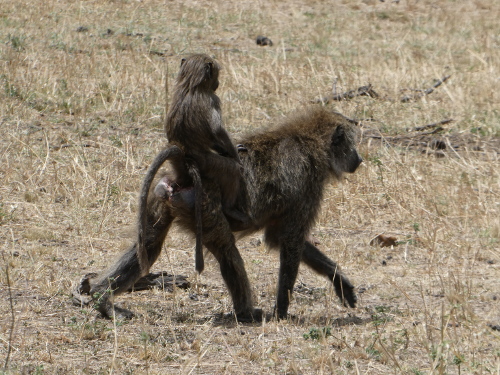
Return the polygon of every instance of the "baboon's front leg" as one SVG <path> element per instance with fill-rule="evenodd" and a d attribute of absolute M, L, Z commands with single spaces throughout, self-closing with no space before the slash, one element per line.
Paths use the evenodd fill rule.
<path fill-rule="evenodd" d="M 289 241 L 285 241 L 281 244 L 280 251 L 280 264 L 277 299 L 275 313 L 279 319 L 286 319 L 287 317 L 289 304 L 293 289 L 297 276 L 304 245 L 304 241 L 296 241 L 293 240 Z"/>
<path fill-rule="evenodd" d="M 355 307 L 357 300 L 356 295 L 354 291 L 354 287 L 348 279 L 342 274 L 337 265 L 337 264 L 330 259 L 317 248 L 309 242 L 307 240 L 305 246 L 302 256 L 302 261 L 318 273 L 326 276 L 333 282 L 337 296 L 340 298 L 344 306 Z"/>
<path fill-rule="evenodd" d="M 128 310 L 114 306 L 112 299 L 113 297 L 126 291 L 133 286 L 136 281 L 140 278 L 141 272 L 137 256 L 137 242 L 135 242 L 111 267 L 101 273 L 95 282 L 92 282 L 92 287 L 90 293 L 96 308 L 103 316 L 110 318 L 129 318 L 133 316 L 132 312 Z M 164 240 L 172 222 L 173 218 L 169 207 L 165 202 L 153 195 L 148 203 L 147 216 L 147 226 L 145 232 L 145 246 L 147 251 L 149 264 L 152 265 L 157 259 L 161 251 Z"/>

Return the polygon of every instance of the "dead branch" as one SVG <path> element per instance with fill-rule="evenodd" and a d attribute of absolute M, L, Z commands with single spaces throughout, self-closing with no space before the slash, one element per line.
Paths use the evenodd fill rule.
<path fill-rule="evenodd" d="M 2 257 L 6 265 L 5 268 L 5 273 L 8 293 L 10 306 L 11 319 L 11 323 L 9 328 L 9 332 L 8 347 L 5 361 L 4 365 L 3 372 L 7 373 L 7 370 L 12 349 L 13 334 L 15 325 L 15 314 L 13 306 L 13 302 L 12 289 L 9 274 L 9 264 L 5 258 L 5 254 L 2 250 Z"/>
<path fill-rule="evenodd" d="M 190 287 L 190 284 L 186 276 L 180 275 L 173 276 L 163 271 L 150 273 L 136 281 L 136 282 L 128 291 L 130 292 L 156 288 L 172 292 L 174 287 L 182 289 L 186 289 Z M 92 300 L 92 296 L 90 296 L 91 284 L 91 280 L 97 277 L 97 273 L 88 273 L 82 277 L 80 281 L 72 291 L 72 301 L 75 306 L 84 306 L 89 305 Z"/>
<path fill-rule="evenodd" d="M 404 96 L 400 101 L 404 103 L 408 102 L 422 98 L 424 96 L 431 94 L 434 90 L 451 77 L 451 75 L 447 75 L 442 78 L 442 79 L 437 81 L 433 86 L 425 90 L 412 90 L 415 91 L 419 91 L 420 93 L 416 95 L 406 96 Z"/>
<path fill-rule="evenodd" d="M 448 124 L 449 123 L 454 121 L 454 119 L 447 119 L 439 122 L 426 125 L 420 127 L 416 127 L 411 130 L 412 131 L 421 131 L 426 130 Z"/>
<path fill-rule="evenodd" d="M 431 131 L 417 134 L 409 135 L 390 136 L 378 135 L 366 135 L 365 138 L 379 139 L 384 140 L 390 143 L 397 141 L 404 140 L 408 140 L 422 138 L 429 135 L 436 134 L 444 130 L 442 127 L 437 127 L 437 128 Z"/>
<path fill-rule="evenodd" d="M 333 94 L 319 99 L 313 100 L 313 103 L 320 103 L 327 104 L 331 101 L 340 101 L 353 99 L 354 97 L 361 96 L 368 96 L 374 98 L 378 98 L 379 96 L 373 89 L 372 84 L 365 85 L 367 86 L 362 86 L 356 89 L 350 90 L 341 94 Z"/>
<path fill-rule="evenodd" d="M 175 276 L 163 271 L 158 272 L 150 273 L 149 274 L 141 278 L 135 283 L 133 287 L 130 291 L 136 291 L 157 288 L 161 289 L 165 289 L 171 292 L 174 286 L 181 289 L 186 289 L 190 287 L 189 281 L 187 281 L 187 277 L 182 275 L 175 275 Z"/>

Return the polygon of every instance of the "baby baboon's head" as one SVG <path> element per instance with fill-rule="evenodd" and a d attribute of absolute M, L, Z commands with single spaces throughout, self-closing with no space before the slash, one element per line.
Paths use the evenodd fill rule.
<path fill-rule="evenodd" d="M 190 92 L 200 89 L 211 90 L 215 91 L 218 87 L 219 83 L 218 79 L 220 66 L 216 60 L 205 54 L 194 54 L 181 60 L 181 65 L 177 79 L 177 87 Z"/>

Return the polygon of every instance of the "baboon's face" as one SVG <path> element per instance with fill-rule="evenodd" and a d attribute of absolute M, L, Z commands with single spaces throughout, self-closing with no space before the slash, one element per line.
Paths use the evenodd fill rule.
<path fill-rule="evenodd" d="M 331 154 L 330 161 L 330 166 L 332 170 L 337 177 L 340 177 L 342 173 L 354 173 L 361 163 L 362 159 L 358 153 L 356 147 L 356 136 L 355 129 L 349 126 L 339 124 L 332 135 L 330 149 Z"/>
<path fill-rule="evenodd" d="M 167 200 L 176 208 L 193 209 L 195 201 L 195 194 L 193 186 L 183 187 L 176 183 L 175 179 L 167 175 L 162 178 L 157 184 L 154 190 L 154 194 L 159 198 Z"/>

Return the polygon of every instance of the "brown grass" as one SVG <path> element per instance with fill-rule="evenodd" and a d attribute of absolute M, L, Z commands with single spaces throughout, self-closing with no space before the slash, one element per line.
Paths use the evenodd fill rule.
<path fill-rule="evenodd" d="M 2 248 L 0 287 L 0 365 L 4 365 L 10 344 L 11 352 L 5 371 L 10 374 L 127 374 L 234 374 L 500 374 L 500 333 L 487 325 L 500 325 L 500 174 L 499 151 L 500 4 L 494 0 L 450 1 L 286 1 L 110 1 L 0 0 L 0 224 Z M 259 325 L 241 325 L 220 317 L 231 310 L 231 303 L 213 258 L 200 278 L 195 276 L 191 238 L 173 231 L 166 242 L 164 254 L 154 268 L 191 276 L 192 289 L 169 292 L 157 290 L 127 294 L 121 300 L 141 316 L 124 323 L 104 320 L 92 309 L 78 309 L 71 304 L 70 289 L 85 272 L 98 271 L 111 263 L 133 238 L 138 191 L 145 168 L 165 142 L 162 129 L 166 77 L 173 81 L 182 54 L 201 51 L 216 56 L 224 67 L 219 91 L 227 128 L 236 135 L 260 128 L 336 88 L 337 94 L 370 83 L 382 98 L 361 97 L 328 105 L 352 118 L 377 120 L 364 125 L 387 136 L 406 135 L 408 129 L 450 118 L 456 120 L 445 127 L 443 138 L 469 140 L 453 150 L 451 142 L 438 158 L 412 147 L 365 138 L 360 147 L 365 160 L 361 169 L 338 186 L 329 186 L 314 236 L 321 240 L 321 249 L 338 262 L 358 288 L 360 299 L 357 310 L 342 309 L 328 282 L 302 267 L 290 312 L 296 319 Z M 273 308 L 279 258 L 251 239 L 238 242 L 260 307 L 269 312 Z M 447 73 L 452 77 L 433 93 L 417 101 L 401 103 L 402 90 L 427 88 Z M 398 247 L 380 248 L 370 246 L 371 239 L 381 232 L 398 238 Z M 6 270 L 9 274 L 15 320 L 13 339 L 9 339 L 12 321 Z M 263 33 L 274 41 L 273 47 L 257 47 L 255 37 Z"/>

